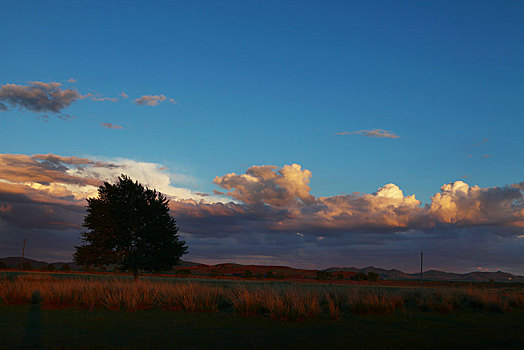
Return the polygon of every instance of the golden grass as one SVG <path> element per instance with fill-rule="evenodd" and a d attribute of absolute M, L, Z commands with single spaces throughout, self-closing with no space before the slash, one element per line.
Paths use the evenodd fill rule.
<path fill-rule="evenodd" d="M 97 308 L 134 310 L 152 308 L 198 312 L 232 311 L 238 314 L 248 316 L 262 315 L 278 320 L 301 320 L 322 317 L 327 317 L 336 320 L 348 313 L 373 313 L 382 314 L 414 308 L 430 311 L 447 312 L 463 309 L 478 309 L 501 312 L 524 309 L 524 292 L 522 288 L 502 289 L 472 288 L 392 288 L 313 286 L 277 286 L 269 284 L 250 285 L 240 283 L 236 284 L 212 285 L 200 282 L 129 281 L 114 279 L 103 280 L 91 279 L 56 279 L 48 275 L 26 275 L 26 276 L 0 280 L 0 301 L 6 304 L 23 304 L 38 303 L 46 307 L 75 307 L 89 309 Z"/>

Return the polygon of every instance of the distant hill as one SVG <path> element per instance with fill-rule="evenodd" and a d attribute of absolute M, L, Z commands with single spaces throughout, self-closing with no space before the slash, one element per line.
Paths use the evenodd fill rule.
<path fill-rule="evenodd" d="M 209 275 L 214 271 L 219 271 L 223 276 L 232 275 L 240 275 L 248 270 L 254 273 L 266 274 L 270 272 L 283 275 L 288 277 L 307 278 L 315 278 L 318 270 L 297 269 L 286 266 L 246 265 L 231 263 L 225 263 L 214 265 L 209 265 L 182 260 L 176 269 L 190 269 L 195 274 Z M 462 274 L 445 272 L 436 270 L 429 270 L 424 272 L 423 279 L 429 281 L 472 282 L 503 282 L 524 283 L 524 276 L 518 276 L 508 273 L 500 271 L 494 272 L 474 272 Z M 346 278 L 353 274 L 361 272 L 366 274 L 370 272 L 378 273 L 381 278 L 385 280 L 398 281 L 417 280 L 421 277 L 419 273 L 409 274 L 396 269 L 386 269 L 369 266 L 364 268 L 346 267 L 332 267 L 321 271 L 336 272 L 345 272 Z M 20 261 L 20 257 L 8 257 L 0 259 L 9 268 L 16 268 Z M 40 269 L 49 264 L 46 262 L 25 258 L 23 262 L 31 264 L 33 269 Z M 64 264 L 68 264 L 72 270 L 82 270 L 82 266 L 77 265 L 73 262 L 53 262 L 52 264 L 59 270 Z"/>
<path fill-rule="evenodd" d="M 447 281 L 470 282 L 487 282 L 491 281 L 498 282 L 507 282 L 524 283 L 524 276 L 516 276 L 509 273 L 499 271 L 495 272 L 474 272 L 462 274 L 445 272 L 436 270 L 429 270 L 423 272 L 423 279 L 431 281 Z M 420 273 L 409 274 L 395 269 L 390 269 L 390 270 L 369 266 L 361 269 L 352 267 L 332 267 L 325 270 L 330 271 L 342 271 L 361 272 L 365 273 L 372 272 L 378 273 L 380 277 L 386 280 L 416 280 L 420 279 Z"/>
<path fill-rule="evenodd" d="M 17 268 L 21 260 L 20 257 L 9 257 L 5 258 L 0 258 L 0 261 L 7 265 L 8 268 Z M 24 258 L 24 264 L 29 263 L 33 269 L 40 269 L 50 264 L 44 261 L 39 261 L 27 258 Z M 52 263 L 57 269 L 61 269 L 63 265 L 68 264 L 72 270 L 81 270 L 82 268 L 81 266 L 77 265 L 73 262 L 54 262 Z"/>

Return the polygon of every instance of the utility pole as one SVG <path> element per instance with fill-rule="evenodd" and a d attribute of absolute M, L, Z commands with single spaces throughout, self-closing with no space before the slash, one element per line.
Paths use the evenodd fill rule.
<path fill-rule="evenodd" d="M 423 251 L 421 251 L 420 256 L 421 261 L 420 259 L 421 266 L 420 269 L 420 285 L 422 288 L 423 282 Z"/>
<path fill-rule="evenodd" d="M 20 263 L 20 276 L 22 273 L 22 268 L 24 260 L 25 250 L 26 243 L 26 239 L 24 238 L 22 253 Z"/>

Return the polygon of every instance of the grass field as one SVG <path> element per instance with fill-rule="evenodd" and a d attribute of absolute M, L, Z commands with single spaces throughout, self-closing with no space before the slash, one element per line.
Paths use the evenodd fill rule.
<path fill-rule="evenodd" d="M 524 290 L 520 287 L 494 288 L 480 287 L 458 288 L 423 288 L 311 285 L 268 282 L 247 282 L 204 280 L 195 281 L 150 279 L 135 283 L 127 279 L 93 278 L 45 274 L 27 274 L 22 277 L 11 275 L 0 277 L 0 349 L 31 348 L 36 345 L 46 348 L 166 348 L 180 347 L 193 348 L 244 348 L 259 349 L 290 348 L 440 348 L 495 348 L 520 349 L 524 343 Z"/>

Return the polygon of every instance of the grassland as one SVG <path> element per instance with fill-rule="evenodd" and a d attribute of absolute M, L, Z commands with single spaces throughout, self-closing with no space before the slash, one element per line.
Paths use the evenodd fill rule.
<path fill-rule="evenodd" d="M 49 348 L 87 348 L 98 346 L 105 348 L 170 348 L 175 344 L 192 348 L 396 348 L 438 348 L 442 347 L 483 348 L 498 345 L 516 349 L 524 343 L 524 291 L 522 287 L 492 288 L 482 285 L 465 288 L 448 287 L 430 288 L 322 285 L 295 284 L 283 282 L 246 282 L 206 280 L 182 280 L 144 279 L 138 282 L 121 278 L 42 274 L 28 274 L 23 276 L 7 275 L 0 278 L 0 348 L 24 347 L 29 343 Z"/>

